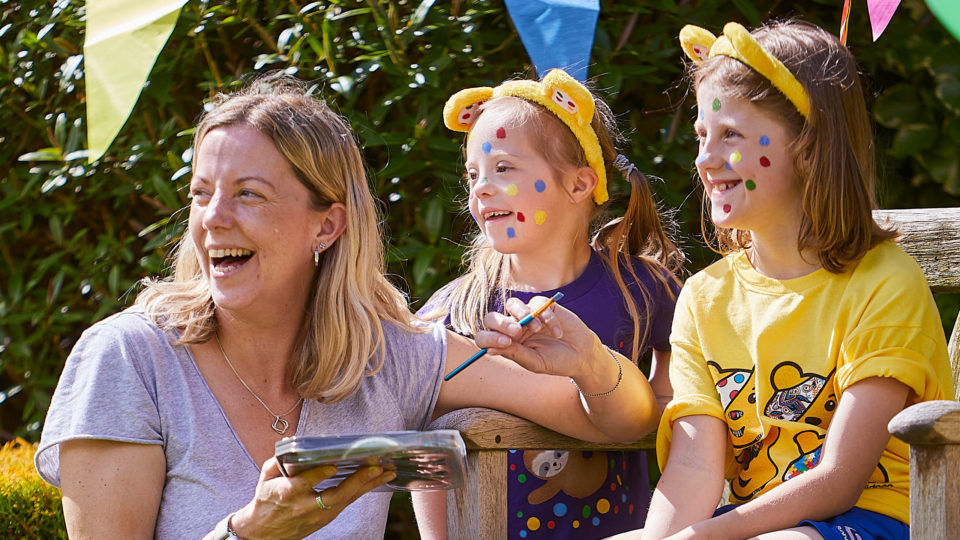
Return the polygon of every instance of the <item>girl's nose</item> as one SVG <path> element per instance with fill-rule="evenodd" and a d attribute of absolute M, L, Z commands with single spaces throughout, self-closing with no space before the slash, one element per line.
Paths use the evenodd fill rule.
<path fill-rule="evenodd" d="M 490 196 L 494 194 L 497 187 L 484 176 L 480 176 L 471 189 L 471 193 L 474 197 L 481 198 Z"/>
<path fill-rule="evenodd" d="M 701 141 L 698 154 L 696 158 L 695 163 L 698 168 L 715 168 L 724 166 L 726 161 L 717 145 L 709 140 Z"/>

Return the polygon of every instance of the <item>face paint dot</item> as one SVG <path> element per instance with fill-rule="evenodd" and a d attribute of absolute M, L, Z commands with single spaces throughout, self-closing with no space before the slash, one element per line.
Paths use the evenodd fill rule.
<path fill-rule="evenodd" d="M 742 160 L 742 156 L 740 152 L 739 151 L 735 151 L 731 154 L 730 159 L 730 161 L 734 163 L 738 163 Z"/>
<path fill-rule="evenodd" d="M 704 163 L 706 160 L 706 156 L 698 156 L 696 160 L 696 164 L 699 164 L 697 165 Z"/>
<path fill-rule="evenodd" d="M 769 145 L 770 141 L 769 137 L 765 135 L 761 136 L 760 141 L 759 141 L 762 146 L 766 146 Z"/>
<path fill-rule="evenodd" d="M 762 156 L 759 161 L 761 166 L 765 167 L 769 167 L 771 165 L 770 161 L 766 156 Z"/>
<path fill-rule="evenodd" d="M 728 162 L 725 162 L 724 165 L 726 169 L 731 170 L 733 170 Z"/>
<path fill-rule="evenodd" d="M 704 118 L 704 112 L 702 109 L 698 109 L 698 118 L 701 120 L 705 119 Z"/>
<path fill-rule="evenodd" d="M 489 142 L 483 142 L 482 145 L 482 150 L 485 154 L 489 154 L 492 149 L 492 144 Z"/>
<path fill-rule="evenodd" d="M 544 181 L 541 179 L 537 179 L 534 185 L 534 186 L 537 192 L 542 192 L 546 189 L 546 185 Z"/>
<path fill-rule="evenodd" d="M 496 130 L 496 136 L 498 139 L 502 139 L 506 137 L 506 133 L 505 128 L 501 127 Z"/>
<path fill-rule="evenodd" d="M 721 103 L 719 99 L 720 98 L 715 98 L 712 104 L 712 110 L 715 112 L 720 110 L 721 108 Z"/>
<path fill-rule="evenodd" d="M 520 222 L 525 222 L 525 217 L 523 213 L 518 212 L 517 216 L 517 220 Z"/>
<path fill-rule="evenodd" d="M 509 184 L 504 190 L 507 195 L 509 196 L 513 196 L 517 195 L 518 191 L 517 185 L 513 184 Z"/>
<path fill-rule="evenodd" d="M 756 185 L 754 181 L 751 179 L 749 179 L 745 181 L 745 185 L 747 189 L 751 191 L 755 189 L 756 189 Z"/>
<path fill-rule="evenodd" d="M 482 184 L 488 182 L 488 178 L 486 177 L 481 177 L 478 182 L 478 183 Z"/>
<path fill-rule="evenodd" d="M 507 229 L 507 235 L 509 238 L 513 238 L 517 235 L 516 234 L 515 230 L 511 227 Z"/>
<path fill-rule="evenodd" d="M 545 221 L 547 217 L 546 212 L 541 210 L 540 210 L 535 213 L 534 218 L 536 224 L 538 225 L 542 225 Z"/>
<path fill-rule="evenodd" d="M 729 204 L 725 204 L 724 206 L 723 204 L 723 210 L 725 213 L 729 213 L 731 211 L 731 207 Z"/>

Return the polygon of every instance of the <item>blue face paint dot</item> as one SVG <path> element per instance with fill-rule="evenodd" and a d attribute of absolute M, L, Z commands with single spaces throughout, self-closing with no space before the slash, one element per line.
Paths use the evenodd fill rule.
<path fill-rule="evenodd" d="M 492 144 L 489 142 L 483 142 L 482 145 L 482 150 L 485 154 L 489 154 L 492 149 Z"/>
<path fill-rule="evenodd" d="M 696 164 L 699 164 L 697 165 L 704 163 L 706 160 L 706 156 L 698 156 L 696 160 Z"/>
<path fill-rule="evenodd" d="M 765 135 L 762 135 L 760 139 L 760 145 L 765 146 L 769 145 L 770 141 L 769 137 Z"/>
<path fill-rule="evenodd" d="M 699 111 L 698 115 L 700 120 L 703 120 L 704 118 L 704 111 L 701 109 L 699 109 Z"/>
<path fill-rule="evenodd" d="M 516 235 L 515 230 L 511 227 L 507 229 L 507 234 L 509 238 L 514 238 Z"/>
<path fill-rule="evenodd" d="M 537 192 L 543 192 L 546 188 L 545 182 L 543 180 L 537 179 L 534 185 Z"/>
<path fill-rule="evenodd" d="M 555 516 L 560 517 L 566 516 L 567 510 L 567 506 L 563 503 L 556 503 L 553 508 L 553 512 Z"/>
<path fill-rule="evenodd" d="M 731 170 L 733 170 L 732 169 L 729 163 L 725 162 L 724 166 L 725 166 L 726 169 Z"/>

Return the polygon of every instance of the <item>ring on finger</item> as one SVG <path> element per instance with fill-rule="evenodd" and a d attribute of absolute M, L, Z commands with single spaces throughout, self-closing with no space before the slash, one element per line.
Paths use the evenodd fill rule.
<path fill-rule="evenodd" d="M 319 493 L 316 497 L 315 499 L 316 503 L 321 510 L 328 510 L 330 507 L 324 504 L 323 500 L 322 499 L 322 493 Z"/>

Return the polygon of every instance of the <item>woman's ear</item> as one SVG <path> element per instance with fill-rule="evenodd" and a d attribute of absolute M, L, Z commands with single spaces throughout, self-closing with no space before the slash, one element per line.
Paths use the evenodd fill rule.
<path fill-rule="evenodd" d="M 316 229 L 316 239 L 317 243 L 322 243 L 329 247 L 339 238 L 346 229 L 347 221 L 346 206 L 342 203 L 336 202 L 330 204 L 326 209 L 320 212 Z"/>
<path fill-rule="evenodd" d="M 596 172 L 593 168 L 586 166 L 582 166 L 577 169 L 571 188 L 568 192 L 573 203 L 579 203 L 588 198 L 592 198 L 593 192 L 599 180 Z"/>

